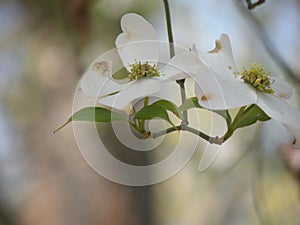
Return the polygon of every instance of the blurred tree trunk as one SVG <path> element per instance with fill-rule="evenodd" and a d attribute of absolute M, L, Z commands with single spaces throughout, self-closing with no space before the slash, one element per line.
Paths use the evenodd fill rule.
<path fill-rule="evenodd" d="M 143 151 L 137 151 L 130 149 L 126 147 L 121 143 L 115 135 L 111 124 L 104 125 L 99 125 L 97 128 L 102 140 L 108 140 L 105 145 L 112 155 L 121 161 L 129 164 L 136 165 L 147 165 L 151 164 L 151 154 Z M 151 184 L 150 186 L 132 187 L 129 188 L 130 201 L 130 205 L 133 218 L 138 222 L 137 225 L 152 225 L 154 217 L 153 210 L 153 196 Z M 151 176 L 151 174 L 148 175 Z"/>

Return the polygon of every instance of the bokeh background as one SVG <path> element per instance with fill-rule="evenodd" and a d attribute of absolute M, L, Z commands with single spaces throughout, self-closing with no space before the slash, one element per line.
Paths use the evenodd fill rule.
<path fill-rule="evenodd" d="M 158 0 L 56 0 L 50 1 L 36 0 L 1 0 L 0 6 L 0 225 L 14 224 L 23 225 L 79 225 L 160 224 L 164 225 L 203 224 L 233 225 L 238 224 L 250 225 L 263 224 L 300 224 L 299 185 L 300 155 L 288 147 L 291 137 L 281 125 L 271 121 L 240 130 L 222 149 L 218 158 L 210 168 L 200 173 L 197 168 L 205 147 L 201 140 L 190 162 L 176 175 L 164 182 L 148 187 L 127 187 L 106 180 L 93 171 L 84 160 L 77 148 L 71 125 L 66 127 L 55 135 L 51 133 L 71 115 L 73 95 L 83 72 L 96 57 L 113 48 L 116 36 L 121 32 L 119 22 L 122 15 L 128 12 L 139 13 L 152 23 L 158 32 L 160 40 L 167 40 L 163 3 Z M 294 89 L 294 96 L 289 102 L 299 109 L 300 61 L 300 0 L 270 0 L 249 12 L 244 1 L 230 0 L 221 1 L 217 0 L 169 0 L 176 43 L 190 48 L 194 43 L 203 51 L 213 49 L 215 39 L 222 33 L 228 33 L 231 37 L 234 55 L 240 69 L 254 62 L 263 64 L 267 70 L 291 84 Z"/>

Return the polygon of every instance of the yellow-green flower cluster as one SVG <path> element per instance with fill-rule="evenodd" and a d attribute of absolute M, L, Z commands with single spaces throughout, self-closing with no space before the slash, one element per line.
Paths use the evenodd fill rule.
<path fill-rule="evenodd" d="M 157 65 L 151 65 L 147 62 L 142 64 L 141 62 L 137 62 L 135 63 L 130 65 L 130 70 L 128 73 L 128 78 L 131 80 L 136 80 L 148 77 L 159 77 L 160 75 Z"/>
<path fill-rule="evenodd" d="M 238 73 L 244 81 L 245 82 L 249 84 L 259 91 L 262 92 L 269 93 L 267 94 L 272 94 L 275 92 L 274 91 L 271 87 L 271 83 L 272 85 L 273 81 L 270 77 L 271 74 L 270 73 L 266 73 L 263 68 L 262 65 L 256 64 L 251 64 L 251 65 L 250 69 L 243 69 L 243 71 Z"/>

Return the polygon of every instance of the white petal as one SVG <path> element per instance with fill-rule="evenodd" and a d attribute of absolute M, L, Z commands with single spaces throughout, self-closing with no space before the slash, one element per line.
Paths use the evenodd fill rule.
<path fill-rule="evenodd" d="M 111 108 L 115 110 L 119 110 L 125 112 L 127 114 L 132 114 L 132 102 L 127 102 L 123 104 L 123 103 L 118 102 L 118 99 L 120 95 L 120 93 L 118 93 L 116 94 L 107 96 L 100 99 L 98 100 L 99 104 L 105 107 Z"/>
<path fill-rule="evenodd" d="M 124 33 L 122 34 L 126 35 L 131 42 L 145 40 L 157 40 L 157 34 L 155 30 L 151 24 L 145 19 L 141 16 L 137 14 L 133 13 L 129 13 L 124 15 L 123 15 L 121 19 L 121 28 Z"/>
<path fill-rule="evenodd" d="M 125 86 L 113 81 L 110 77 L 110 76 L 112 72 L 112 62 L 108 61 L 95 60 L 89 67 L 84 74 L 80 84 L 83 91 L 85 95 L 89 97 L 96 98 L 119 91 Z"/>
<path fill-rule="evenodd" d="M 181 79 L 192 76 L 196 73 L 199 68 L 203 64 L 199 57 L 194 53 L 190 51 L 186 51 L 175 55 L 169 62 L 162 70 L 163 73 L 167 79 L 171 79 L 174 80 Z"/>
<path fill-rule="evenodd" d="M 264 93 L 259 93 L 258 96 L 258 100 L 257 105 L 269 116 L 273 119 L 281 123 L 293 134 L 297 141 L 296 146 L 298 148 L 300 148 L 300 111 L 299 111 L 295 108 L 283 100 L 273 95 Z"/>
<path fill-rule="evenodd" d="M 199 56 L 213 71 L 222 76 L 229 76 L 237 72 L 236 66 L 235 62 L 233 58 L 232 49 L 229 37 L 225 34 L 222 34 L 219 39 L 215 41 L 216 45 L 215 49 L 208 52 L 203 52 L 197 51 L 194 47 L 194 51 L 196 51 Z"/>
<path fill-rule="evenodd" d="M 132 102 L 140 98 L 148 96 L 155 92 L 159 91 L 160 88 L 159 79 L 153 78 L 144 78 L 146 79 L 142 79 L 128 83 L 127 87 L 118 93 L 110 96 L 104 97 L 103 98 L 99 100 L 99 103 L 106 106 L 119 110 L 122 110 L 128 112 L 128 107 L 129 109 L 132 103 Z"/>
<path fill-rule="evenodd" d="M 196 95 L 199 99 L 199 104 L 204 107 L 215 110 L 219 110 L 226 109 L 235 108 L 255 103 L 257 100 L 257 95 L 255 90 L 245 83 L 240 79 L 233 76 L 220 76 L 205 66 L 203 66 L 197 71 L 196 76 L 195 91 Z"/>
<path fill-rule="evenodd" d="M 159 44 L 155 41 L 157 41 L 157 36 L 156 32 L 151 24 L 141 16 L 133 13 L 129 13 L 124 15 L 121 20 L 121 26 L 123 33 L 119 34 L 115 42 L 118 52 L 125 67 L 138 61 L 157 62 L 159 53 Z"/>
<path fill-rule="evenodd" d="M 271 77 L 272 80 L 274 80 L 273 85 L 272 83 L 271 87 L 275 92 L 274 94 L 278 97 L 285 99 L 288 99 L 292 97 L 293 91 L 290 85 L 284 81 L 279 79 L 275 77 Z"/>
<path fill-rule="evenodd" d="M 172 102 L 176 104 L 176 105 L 180 105 L 181 103 L 181 95 L 179 86 L 176 82 L 169 80 L 166 79 L 160 83 L 160 87 L 159 91 L 155 92 L 152 96 L 158 97 L 158 98 L 167 100 Z"/>

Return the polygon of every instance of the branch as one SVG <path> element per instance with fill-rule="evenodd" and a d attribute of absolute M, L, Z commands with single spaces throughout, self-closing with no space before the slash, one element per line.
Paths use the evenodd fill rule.
<path fill-rule="evenodd" d="M 168 38 L 170 46 L 170 58 L 172 58 L 175 54 L 174 44 L 174 40 L 173 36 L 172 27 L 170 11 L 168 0 L 163 0 L 163 1 L 165 8 L 165 13 L 167 26 Z"/>
<path fill-rule="evenodd" d="M 253 3 L 252 4 L 252 0 L 246 0 L 247 6 L 248 4 L 248 8 L 249 10 L 253 9 L 258 6 L 264 3 L 266 1 L 264 0 L 258 0 L 257 2 Z"/>
<path fill-rule="evenodd" d="M 186 100 L 186 94 L 185 87 L 184 82 L 185 84 L 185 79 L 183 79 L 175 81 L 179 84 L 181 93 L 181 100 L 183 104 Z M 188 124 L 188 115 L 187 110 L 185 110 L 181 113 L 183 114 L 183 119 L 181 125 L 183 126 L 187 126 Z"/>
<path fill-rule="evenodd" d="M 168 129 L 153 133 L 152 132 L 150 136 L 153 138 L 156 138 L 169 133 L 176 131 L 187 131 L 194 134 L 207 141 L 211 144 L 216 144 L 220 145 L 224 143 L 224 138 L 222 137 L 219 138 L 218 136 L 214 137 L 212 137 L 193 128 L 186 125 L 179 125 L 181 126 L 172 127 L 168 128 Z"/>
<path fill-rule="evenodd" d="M 169 5 L 168 0 L 163 0 L 163 1 L 165 8 L 165 13 L 167 26 L 169 45 L 170 43 L 170 58 L 174 57 L 175 53 L 174 41 L 172 29 L 171 17 L 170 13 L 170 9 Z M 181 97 L 182 103 L 185 102 L 186 98 L 186 93 L 184 83 L 185 83 L 185 79 L 175 81 L 180 85 Z M 182 126 L 187 126 L 188 124 L 188 115 L 186 111 L 184 111 L 183 114 Z"/>
<path fill-rule="evenodd" d="M 171 127 L 165 130 L 160 131 L 153 133 L 152 132 L 150 136 L 154 139 L 161 136 L 175 131 L 179 131 L 181 130 L 181 126 L 177 126 L 175 127 Z"/>

